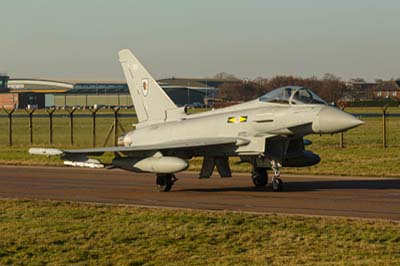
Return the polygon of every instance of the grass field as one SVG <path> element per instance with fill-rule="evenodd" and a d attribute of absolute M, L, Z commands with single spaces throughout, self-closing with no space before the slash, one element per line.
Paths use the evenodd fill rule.
<path fill-rule="evenodd" d="M 308 148 L 321 156 L 322 160 L 319 165 L 307 168 L 291 168 L 283 169 L 283 173 L 319 174 L 332 175 L 389 176 L 400 176 L 400 171 L 398 167 L 400 163 L 400 117 L 387 117 L 387 138 L 388 148 L 382 149 L 382 118 L 363 118 L 366 123 L 362 126 L 345 133 L 345 149 L 340 149 L 339 144 L 339 135 L 313 135 L 306 138 L 313 141 L 313 145 Z M 63 163 L 55 158 L 49 158 L 28 155 L 27 151 L 29 147 L 28 124 L 28 117 L 17 117 L 13 118 L 14 144 L 12 148 L 8 147 L 7 118 L 0 117 L 0 164 L 42 164 L 59 165 Z M 75 147 L 90 147 L 92 142 L 91 137 L 91 118 L 75 118 Z M 69 122 L 67 117 L 54 117 L 54 147 L 71 148 L 69 144 Z M 34 146 L 48 146 L 48 118 L 34 117 Z M 98 117 L 97 122 L 97 144 L 102 147 L 113 121 L 113 117 Z M 360 114 L 379 113 L 381 108 L 346 108 L 348 112 Z M 119 118 L 125 130 L 132 130 L 132 124 L 136 122 L 134 116 Z M 235 165 L 236 159 L 232 159 L 232 171 L 250 171 L 250 165 Z M 199 170 L 201 163 L 200 159 L 192 159 L 191 170 Z M 388 113 L 400 113 L 400 108 L 390 107 Z M 112 153 L 101 158 L 107 161 L 111 161 Z M 121 110 L 121 112 L 133 114 L 131 110 Z M 68 115 L 66 111 L 61 110 L 56 112 Z M 34 114 L 46 113 L 39 110 Z M 88 111 L 76 111 L 88 114 Z M 23 110 L 18 114 L 26 114 Z M 111 138 L 108 145 L 113 143 Z M 111 111 L 101 111 L 111 113 Z"/>
<path fill-rule="evenodd" d="M 0 265 L 400 265 L 400 224 L 388 221 L 376 221 L 339 218 L 322 218 L 268 215 L 255 215 L 239 213 L 154 209 L 48 201 L 0 200 Z"/>

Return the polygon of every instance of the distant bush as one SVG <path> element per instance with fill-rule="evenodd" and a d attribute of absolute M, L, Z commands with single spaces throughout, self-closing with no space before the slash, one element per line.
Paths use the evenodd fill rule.
<path fill-rule="evenodd" d="M 400 102 L 399 101 L 391 100 L 372 100 L 368 101 L 350 102 L 348 102 L 348 106 L 351 107 L 381 107 L 386 105 L 389 106 L 394 107 L 398 107 L 400 104 Z"/>

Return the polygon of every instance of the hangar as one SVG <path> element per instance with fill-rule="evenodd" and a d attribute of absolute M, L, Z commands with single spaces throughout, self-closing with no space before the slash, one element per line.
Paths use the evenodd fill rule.
<path fill-rule="evenodd" d="M 15 106 L 18 108 L 25 108 L 29 105 L 39 108 L 53 107 L 80 106 L 91 106 L 95 105 L 104 106 L 132 106 L 132 102 L 126 82 L 118 81 L 66 81 L 42 79 L 22 78 L 16 79 L 10 78 L 5 75 L 0 75 L 0 106 Z M 200 86 L 192 86 L 170 85 L 165 82 L 159 82 L 164 90 L 178 106 L 204 104 L 208 98 L 214 99 L 218 93 L 218 89 L 214 87 Z"/>

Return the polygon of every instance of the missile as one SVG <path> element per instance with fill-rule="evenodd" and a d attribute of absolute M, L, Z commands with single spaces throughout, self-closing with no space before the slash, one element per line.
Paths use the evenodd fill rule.
<path fill-rule="evenodd" d="M 86 161 L 68 161 L 70 160 L 64 161 L 64 165 L 69 166 L 75 167 L 90 168 L 104 168 L 104 165 L 99 162 L 100 161 L 90 159 Z"/>
<path fill-rule="evenodd" d="M 29 150 L 29 154 L 34 155 L 42 155 L 51 156 L 62 155 L 63 153 L 63 151 L 59 149 L 51 148 L 30 148 Z"/>
<path fill-rule="evenodd" d="M 164 156 L 159 157 L 148 157 L 143 159 L 139 158 L 117 158 L 113 159 L 112 164 L 114 166 L 125 170 L 137 172 L 145 172 L 163 174 L 170 173 L 174 173 L 182 171 L 188 168 L 188 163 L 184 160 L 180 158 L 176 157 Z"/>

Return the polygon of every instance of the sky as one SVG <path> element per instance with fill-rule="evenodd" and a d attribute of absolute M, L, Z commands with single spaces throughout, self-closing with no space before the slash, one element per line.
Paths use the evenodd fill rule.
<path fill-rule="evenodd" d="M 387 79 L 400 77 L 400 1 L 390 0 L 328 0 L 240 0 L 170 0 L 166 1 L 146 0 L 2 0 L 0 20 L 0 72 L 6 72 L 13 77 L 76 79 L 122 80 L 123 76 L 117 54 L 120 49 L 130 48 L 155 78 L 180 77 L 209 77 L 220 72 L 227 72 L 241 78 L 272 77 L 276 75 L 293 75 L 303 77 L 322 76 L 326 73 L 331 73 L 345 80 L 361 77 L 371 81 L 378 78 Z"/>

